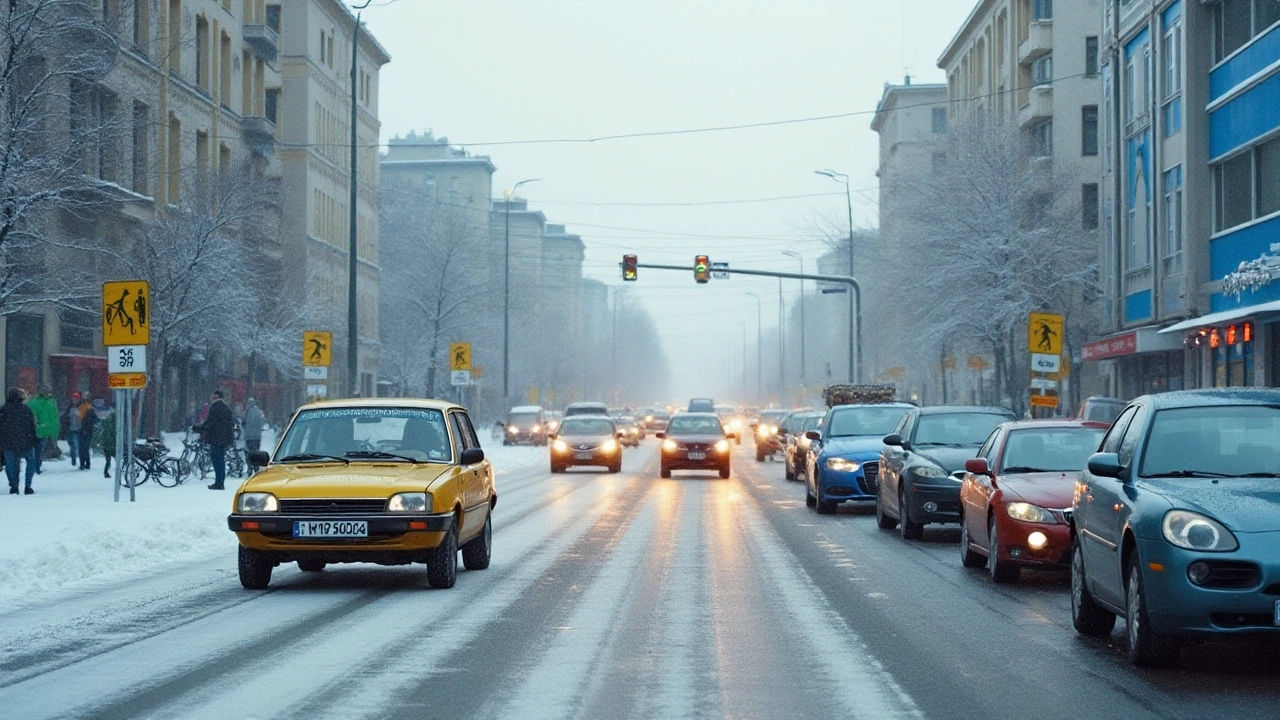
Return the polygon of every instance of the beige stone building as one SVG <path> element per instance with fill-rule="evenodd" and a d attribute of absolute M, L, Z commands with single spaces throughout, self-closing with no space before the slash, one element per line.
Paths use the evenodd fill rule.
<path fill-rule="evenodd" d="M 281 243 L 285 265 L 291 273 L 284 289 L 308 307 L 316 329 L 333 331 L 334 349 L 329 386 L 344 396 L 347 380 L 350 172 L 351 62 L 356 19 L 338 0 L 292 0 L 271 10 L 279 15 L 279 64 L 281 79 L 278 101 L 280 156 L 283 163 L 284 204 Z M 375 394 L 378 357 L 378 151 L 380 124 L 377 115 L 380 67 L 391 60 L 385 49 L 361 26 L 356 45 L 357 174 L 358 330 L 359 359 L 357 391 L 366 397 Z"/>

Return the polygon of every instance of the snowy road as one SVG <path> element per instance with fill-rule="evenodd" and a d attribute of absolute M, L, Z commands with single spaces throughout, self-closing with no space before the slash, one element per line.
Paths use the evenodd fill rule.
<path fill-rule="evenodd" d="M 1228 693 L 1243 718 L 1274 707 L 1264 689 L 1275 675 L 1253 676 L 1209 655 L 1218 675 L 1181 677 L 1132 671 L 1107 643 L 1082 643 L 1070 632 L 1063 582 L 1055 575 L 996 592 L 985 580 L 959 568 L 949 530 L 931 530 L 923 543 L 911 546 L 877 529 L 865 512 L 819 518 L 804 507 L 802 487 L 782 481 L 779 464 L 759 465 L 740 447 L 731 480 L 695 473 L 659 481 L 653 441 L 628 453 L 619 476 L 581 470 L 550 476 L 537 449 L 498 449 L 500 501 L 494 516 L 494 561 L 487 571 L 461 573 L 453 590 L 428 590 L 423 567 L 340 565 L 312 574 L 282 565 L 267 592 L 244 591 L 236 578 L 233 535 L 206 541 L 207 548 L 119 579 L 93 577 L 0 612 L 0 715 L 16 718 L 622 718 L 957 717 L 1180 716 L 1184 704 L 1212 707 L 1212 692 Z M 1031 705 L 1021 693 L 991 692 L 1003 683 L 1028 683 L 1041 698 Z"/>

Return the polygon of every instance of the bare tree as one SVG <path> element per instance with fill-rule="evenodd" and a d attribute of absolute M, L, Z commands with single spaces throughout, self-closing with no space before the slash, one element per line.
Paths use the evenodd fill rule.
<path fill-rule="evenodd" d="M 118 47 L 115 38 L 102 24 L 99 7 L 87 0 L 8 0 L 0 10 L 0 252 L 0 314 L 16 313 L 32 303 L 82 307 L 96 291 L 87 274 L 58 272 L 57 264 L 60 218 L 89 219 L 99 209 L 129 193 L 113 183 L 120 168 L 118 153 L 121 124 L 112 94 L 100 85 L 115 66 Z"/>
<path fill-rule="evenodd" d="M 478 226 L 468 211 L 407 188 L 393 187 L 383 189 L 379 250 L 382 271 L 380 283 L 380 323 L 383 370 L 399 384 L 402 392 L 434 397 L 444 392 L 442 378 L 446 376 L 445 356 L 449 342 L 467 340 L 467 329 L 474 324 L 486 290 L 488 278 L 474 271 L 475 259 L 482 254 L 482 244 L 487 237 L 485 226 Z"/>
<path fill-rule="evenodd" d="M 1053 311 L 1065 313 L 1069 342 L 1081 342 L 1095 323 L 1095 300 L 1098 294 L 1096 240 L 1092 231 L 1082 227 L 1077 178 L 1054 172 L 1049 158 L 1037 156 L 1015 126 L 981 121 L 954 124 L 950 130 L 946 163 L 921 176 L 900 178 L 890 188 L 900 198 L 901 214 L 894 236 L 898 241 L 886 268 L 902 295 L 900 310 L 908 315 L 912 341 L 918 349 L 930 348 L 917 357 L 938 357 L 943 348 L 953 351 L 988 347 L 997 361 L 997 398 L 1003 394 L 1012 405 L 1020 408 L 1027 383 L 1026 321 L 1030 311 Z"/>

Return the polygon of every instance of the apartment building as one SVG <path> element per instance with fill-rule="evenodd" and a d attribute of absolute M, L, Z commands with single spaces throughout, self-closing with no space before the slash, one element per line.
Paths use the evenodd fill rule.
<path fill-rule="evenodd" d="M 69 129 L 112 126 L 99 145 L 85 155 L 84 171 L 97 195 L 93 214 L 65 213 L 57 230 L 70 241 L 116 248 L 157 214 L 190 201 L 212 174 L 248 167 L 265 177 L 279 174 L 275 127 L 269 116 L 268 92 L 280 84 L 276 64 L 276 35 L 268 25 L 268 7 L 263 0 L 105 0 L 97 7 L 102 25 L 115 36 L 115 68 L 98 82 L 69 81 L 67 119 Z M 11 315 L 2 321 L 7 384 L 33 388 L 37 382 L 50 382 L 59 398 L 77 392 L 106 395 L 106 365 L 97 313 L 48 308 Z M 98 268 L 76 265 L 75 272 L 95 274 Z"/>
<path fill-rule="evenodd" d="M 375 394 L 378 359 L 378 148 L 380 129 L 378 115 L 379 71 L 391 57 L 339 0 L 294 0 L 269 7 L 272 18 L 279 16 L 280 95 L 272 101 L 278 112 L 284 195 L 281 243 L 285 266 L 291 270 L 284 289 L 309 310 L 314 329 L 333 331 L 335 364 L 330 370 L 330 387 L 344 389 L 352 372 L 357 374 L 356 390 L 366 397 Z M 351 203 L 350 165 L 353 47 L 355 58 L 355 74 L 357 166 L 356 223 L 358 368 L 347 368 L 350 235 L 349 210 Z"/>
<path fill-rule="evenodd" d="M 1109 297 L 1115 308 L 1115 332 L 1099 350 L 1115 359 L 1122 391 L 1127 395 L 1178 387 L 1280 386 L 1280 276 L 1280 148 L 1280 4 L 1270 0 L 1218 0 L 1210 3 L 1185 0 L 1108 0 L 1104 17 L 1110 29 L 1105 79 L 1114 102 L 1105 113 L 1117 139 L 1105 172 L 1111 232 L 1106 249 Z M 1258 282 L 1238 295 L 1225 291 L 1223 279 L 1249 261 L 1257 261 Z M 1176 346 L 1163 357 L 1142 352 L 1143 332 L 1150 333 L 1148 322 L 1163 326 L 1155 332 Z"/>

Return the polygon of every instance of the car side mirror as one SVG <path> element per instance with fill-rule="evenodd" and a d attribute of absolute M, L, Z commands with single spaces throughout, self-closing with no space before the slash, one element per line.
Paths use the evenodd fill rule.
<path fill-rule="evenodd" d="M 976 475 L 981 475 L 990 476 L 992 473 L 986 458 L 972 458 L 965 461 L 965 470 L 970 473 Z"/>
<path fill-rule="evenodd" d="M 805 431 L 804 436 L 811 441 L 820 441 L 822 437 L 820 432 L 815 430 Z"/>
<path fill-rule="evenodd" d="M 551 432 L 547 434 L 547 438 L 550 440 L 555 440 L 559 434 L 555 432 Z"/>
<path fill-rule="evenodd" d="M 461 453 L 460 465 L 472 465 L 480 463 L 485 460 L 485 455 L 483 449 L 478 447 L 466 449 Z"/>
<path fill-rule="evenodd" d="M 664 439 L 666 436 L 666 432 L 662 431 L 658 431 L 655 433 L 655 437 L 659 439 Z"/>
<path fill-rule="evenodd" d="M 724 436 L 728 439 L 734 439 L 736 436 L 736 432 L 732 431 L 726 431 Z"/>
<path fill-rule="evenodd" d="M 1124 473 L 1124 468 L 1120 461 L 1117 453 L 1100 453 L 1093 454 L 1087 461 L 1087 467 L 1090 473 L 1096 476 L 1115 478 L 1120 479 Z"/>
<path fill-rule="evenodd" d="M 905 446 L 899 434 L 894 433 L 885 436 L 883 439 L 883 444 L 893 446 L 901 447 Z"/>
<path fill-rule="evenodd" d="M 264 467 L 268 465 L 270 461 L 270 456 L 268 452 L 264 451 L 253 451 L 247 454 L 247 460 L 251 466 L 260 467 Z"/>

